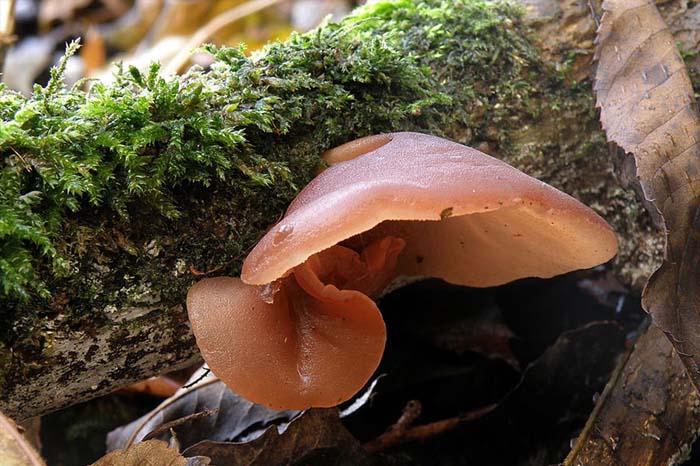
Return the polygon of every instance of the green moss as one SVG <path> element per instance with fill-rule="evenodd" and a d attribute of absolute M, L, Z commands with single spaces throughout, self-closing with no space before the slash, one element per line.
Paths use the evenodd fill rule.
<path fill-rule="evenodd" d="M 181 77 L 161 77 L 155 64 L 145 74 L 135 69 L 117 70 L 115 84 L 95 83 L 88 93 L 60 86 L 60 68 L 48 86 L 26 99 L 4 88 L 0 93 L 0 240 L 0 301 L 0 339 L 26 354 L 42 354 L 44 342 L 38 331 L 49 322 L 51 329 L 97 327 L 131 308 L 169 307 L 180 303 L 198 272 L 237 274 L 248 250 L 318 170 L 321 151 L 360 136 L 386 131 L 417 130 L 445 136 L 508 158 L 521 154 L 522 145 L 514 133 L 543 117 L 543 103 L 559 97 L 556 106 L 566 109 L 569 90 L 561 75 L 542 61 L 521 30 L 519 7 L 503 2 L 426 0 L 422 2 L 399 0 L 370 4 L 337 24 L 328 24 L 248 57 L 240 49 L 209 49 L 217 59 L 209 71 L 196 69 Z M 536 158 L 547 157 L 541 147 Z"/>

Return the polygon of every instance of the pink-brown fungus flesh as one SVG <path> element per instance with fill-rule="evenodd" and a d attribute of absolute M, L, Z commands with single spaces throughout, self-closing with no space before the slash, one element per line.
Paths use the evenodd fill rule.
<path fill-rule="evenodd" d="M 329 164 L 332 165 L 345 161 L 353 159 L 359 156 L 373 151 L 392 141 L 392 134 L 380 134 L 378 135 L 368 136 L 363 138 L 348 142 L 342 145 L 324 152 L 322 155 L 323 160 Z"/>
<path fill-rule="evenodd" d="M 191 322 L 204 359 L 217 376 L 242 396 L 275 409 L 304 409 L 312 406 L 323 407 L 334 406 L 349 398 L 361 388 L 377 367 L 384 349 L 386 332 L 383 319 L 372 297 L 380 293 L 393 278 L 398 255 L 406 243 L 401 238 L 385 237 L 369 244 L 360 254 L 346 247 L 337 245 L 313 255 L 274 284 L 274 295 L 271 301 L 260 295 L 267 290 L 245 284 L 238 278 L 223 277 L 201 280 L 189 291 L 187 303 Z"/>
<path fill-rule="evenodd" d="M 241 278 L 211 278 L 194 285 L 188 296 L 188 308 L 197 342 L 210 369 L 236 392 L 253 401 L 278 409 L 332 406 L 350 398 L 367 381 L 381 360 L 386 334 L 383 319 L 373 300 L 398 276 L 438 277 L 450 283 L 479 287 L 495 286 L 525 277 L 548 277 L 605 263 L 617 253 L 616 237 L 605 221 L 577 200 L 479 151 L 435 137 L 414 133 L 390 133 L 356 140 L 324 154 L 331 166 L 314 179 L 294 200 L 283 219 L 263 237 L 244 262 Z"/>

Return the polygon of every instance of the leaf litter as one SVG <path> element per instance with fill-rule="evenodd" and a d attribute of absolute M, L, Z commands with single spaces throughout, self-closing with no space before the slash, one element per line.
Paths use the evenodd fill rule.
<path fill-rule="evenodd" d="M 3 466 L 45 466 L 44 462 L 36 451 L 18 429 L 16 424 L 12 420 L 0 413 L 0 464 Z"/>
<path fill-rule="evenodd" d="M 698 228 L 700 164 L 700 121 L 688 72 L 670 31 L 653 3 L 642 0 L 608 0 L 603 3 L 603 14 L 598 32 L 596 55 L 598 63 L 594 88 L 601 113 L 601 122 L 609 140 L 634 157 L 638 182 L 651 215 L 661 227 L 666 237 L 665 261 L 649 279 L 642 295 L 642 305 L 651 316 L 656 327 L 642 328 L 641 335 L 619 363 L 564 464 L 568 466 L 583 464 L 645 466 L 682 463 L 687 459 L 700 426 L 696 386 L 700 386 L 700 291 L 698 286 L 700 253 L 700 232 Z"/>
<path fill-rule="evenodd" d="M 604 12 L 598 33 L 596 56 L 598 64 L 594 89 L 601 112 L 601 122 L 610 140 L 635 157 L 638 179 L 645 197 L 663 217 L 666 240 L 665 261 L 649 279 L 643 292 L 642 303 L 656 325 L 666 333 L 686 366 L 696 386 L 700 386 L 700 262 L 700 122 L 689 75 L 669 29 L 653 3 L 643 0 L 608 0 L 603 4 Z"/>
<path fill-rule="evenodd" d="M 176 434 L 180 446 L 184 449 L 202 440 L 231 441 L 256 428 L 263 428 L 274 422 L 288 421 L 298 415 L 300 411 L 275 411 L 247 400 L 237 395 L 210 373 L 202 379 L 202 369 L 191 376 L 191 381 L 199 381 L 188 388 L 182 389 L 166 400 L 155 409 L 141 418 L 127 425 L 110 432 L 107 439 L 108 450 L 122 448 L 137 443 L 158 429 L 160 433 L 155 437 L 167 441 L 171 437 L 170 429 Z M 159 428 L 164 425 L 168 425 L 164 431 Z"/>

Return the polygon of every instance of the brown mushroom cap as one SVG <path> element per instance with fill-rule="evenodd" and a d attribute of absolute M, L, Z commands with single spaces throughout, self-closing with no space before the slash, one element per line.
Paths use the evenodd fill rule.
<path fill-rule="evenodd" d="M 267 284 L 279 278 L 317 252 L 361 234 L 361 242 L 388 235 L 404 238 L 406 246 L 399 259 L 398 274 L 438 277 L 455 284 L 481 287 L 498 285 L 526 277 L 550 277 L 573 270 L 589 268 L 609 260 L 617 253 L 617 239 L 607 223 L 594 212 L 570 196 L 517 170 L 501 161 L 478 151 L 437 137 L 415 133 L 392 133 L 352 142 L 344 161 L 323 172 L 304 189 L 290 206 L 285 217 L 263 237 L 244 262 L 241 278 L 248 284 Z M 368 147 L 374 150 L 358 156 L 356 147 Z M 334 158 L 343 160 L 343 151 L 335 150 Z"/>
<path fill-rule="evenodd" d="M 348 399 L 364 385 L 379 364 L 387 335 L 380 312 L 370 297 L 376 296 L 398 275 L 440 277 L 451 283 L 475 286 L 492 286 L 528 276 L 547 277 L 600 264 L 615 255 L 618 243 L 610 227 L 595 213 L 571 197 L 483 153 L 445 140 L 417 133 L 393 133 L 358 140 L 331 151 L 327 159 L 337 163 L 313 180 L 290 206 L 285 217 L 262 238 L 243 264 L 242 279 L 220 278 L 202 280 L 189 291 L 187 305 L 197 342 L 210 368 L 235 391 L 253 401 L 278 409 L 333 406 Z"/>

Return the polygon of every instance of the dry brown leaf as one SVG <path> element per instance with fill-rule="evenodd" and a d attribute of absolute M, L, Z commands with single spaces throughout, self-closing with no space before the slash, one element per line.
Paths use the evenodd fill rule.
<path fill-rule="evenodd" d="M 14 422 L 0 413 L 0 465 L 5 466 L 45 466 L 44 462 L 39 455 L 24 437 L 18 430 Z"/>
<path fill-rule="evenodd" d="M 234 393 L 207 370 L 200 369 L 191 376 L 192 385 L 187 384 L 149 413 L 138 419 L 109 433 L 107 437 L 108 450 L 126 447 L 147 438 L 154 438 L 153 433 L 162 440 L 166 440 L 170 437 L 169 433 L 174 433 L 182 450 L 205 439 L 214 441 L 239 440 L 240 436 L 250 434 L 256 429 L 263 429 L 272 424 L 286 423 L 297 415 L 299 411 L 274 411 L 251 402 Z"/>
<path fill-rule="evenodd" d="M 696 386 L 700 386 L 700 148 L 700 122 L 688 73 L 670 32 L 654 4 L 644 0 L 608 0 L 603 5 L 604 13 L 598 33 L 596 56 L 598 61 L 595 89 L 603 126 L 609 139 L 635 157 L 638 177 L 645 197 L 664 218 L 666 241 L 666 255 L 664 263 L 650 278 L 643 293 L 643 306 L 652 316 L 655 324 L 667 334 L 687 367 Z"/>
<path fill-rule="evenodd" d="M 168 443 L 160 440 L 149 440 L 137 444 L 125 449 L 112 451 L 97 461 L 91 466 L 187 466 L 187 461 L 177 450 L 168 447 Z"/>
<path fill-rule="evenodd" d="M 318 409 L 314 408 L 306 411 L 290 423 L 286 430 L 280 434 L 275 426 L 269 427 L 263 435 L 251 441 L 242 443 L 218 442 L 206 440 L 187 448 L 184 453 L 189 456 L 204 456 L 210 458 L 215 465 L 282 466 L 322 465 L 327 466 L 359 466 L 372 464 L 365 451 L 354 437 L 349 433 L 340 420 L 336 409 Z"/>
<path fill-rule="evenodd" d="M 584 430 L 577 440 L 563 466 L 593 465 L 598 466 L 649 466 L 679 464 L 689 452 L 700 426 L 700 413 L 697 408 L 700 398 L 686 374 L 684 367 L 669 341 L 657 327 L 650 327 L 637 341 L 630 353 L 621 362 L 600 398 Z"/>

